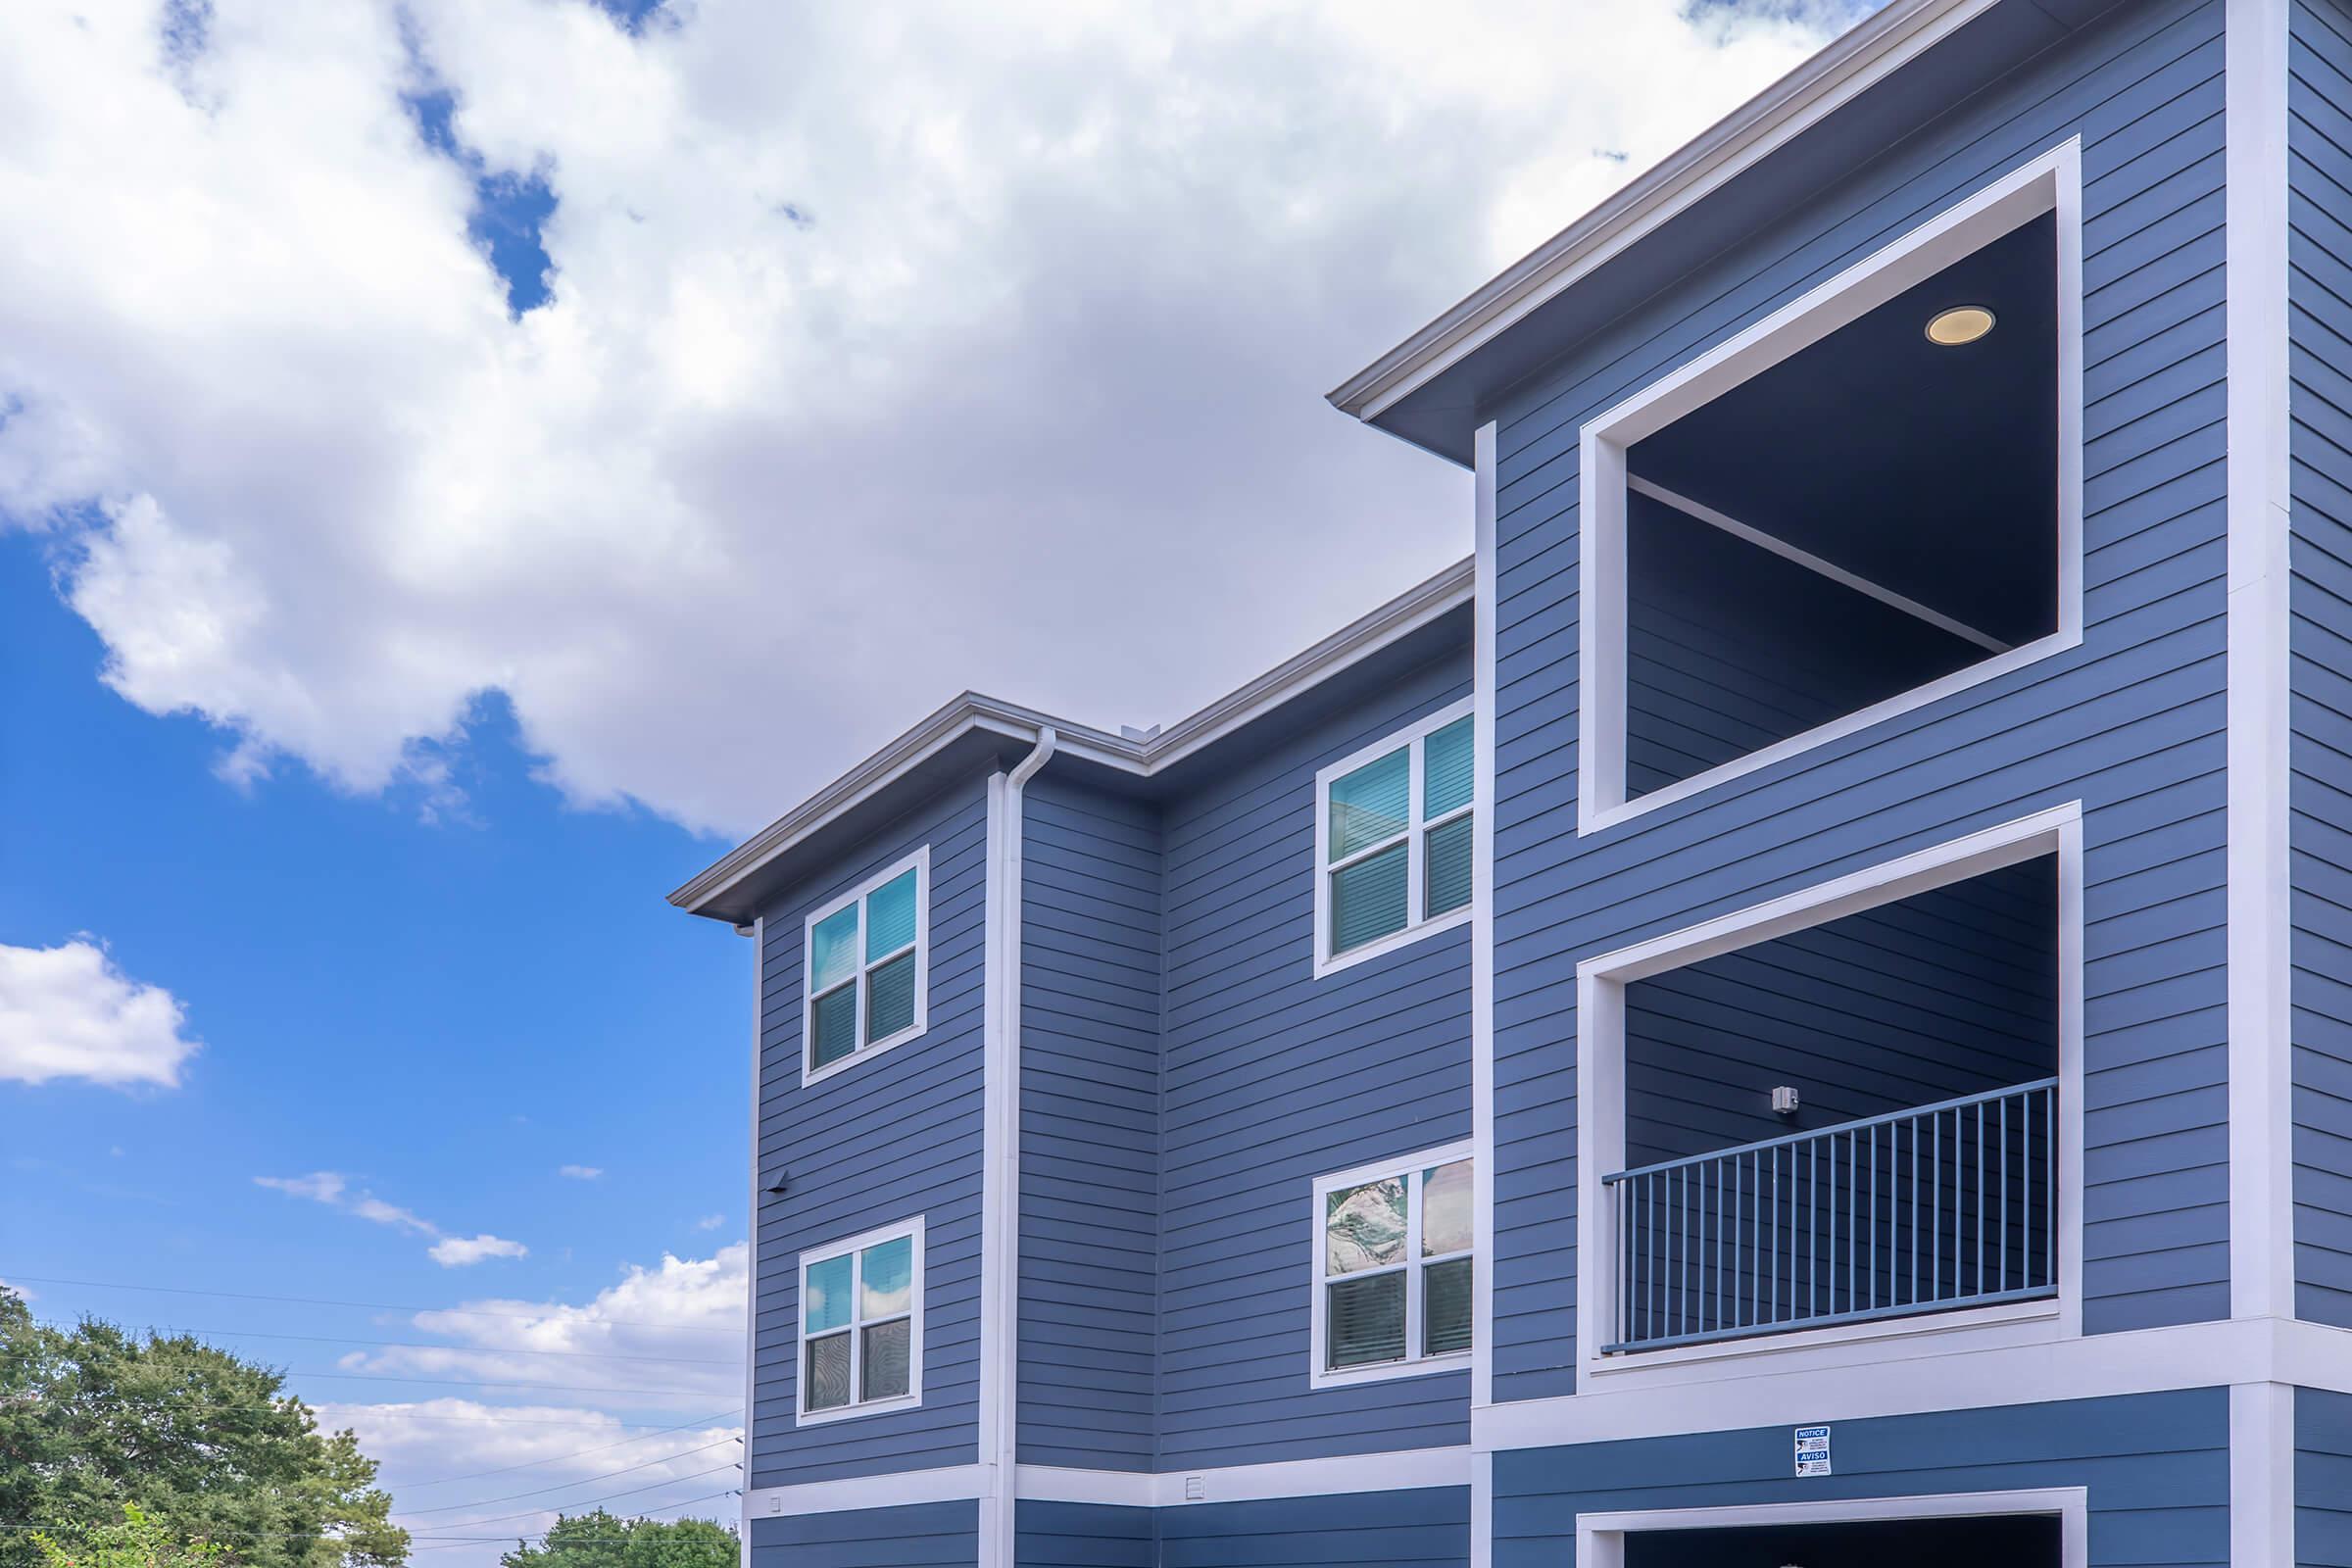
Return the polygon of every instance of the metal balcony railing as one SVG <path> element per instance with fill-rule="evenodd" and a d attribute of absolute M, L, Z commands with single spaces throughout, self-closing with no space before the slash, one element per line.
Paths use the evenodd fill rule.
<path fill-rule="evenodd" d="M 2057 1282 L 2057 1080 L 2052 1078 L 1609 1175 L 1617 1268 L 1613 1330 L 1603 1353 L 1653 1348 L 2051 1296 Z"/>

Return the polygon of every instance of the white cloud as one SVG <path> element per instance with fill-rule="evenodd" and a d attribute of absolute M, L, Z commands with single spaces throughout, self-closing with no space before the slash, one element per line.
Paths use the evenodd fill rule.
<path fill-rule="evenodd" d="M 344 1358 L 345 1370 L 480 1380 L 548 1390 L 548 1398 L 603 1407 L 678 1411 L 728 1409 L 741 1402 L 744 1302 L 748 1280 L 748 1248 L 736 1243 L 702 1260 L 665 1255 L 657 1267 L 630 1266 L 619 1280 L 583 1304 L 494 1298 L 466 1300 L 460 1308 L 416 1314 L 412 1325 L 449 1343 L 445 1346 L 393 1346 Z"/>
<path fill-rule="evenodd" d="M 86 937 L 77 937 L 52 949 L 0 946 L 0 1077 L 37 1085 L 57 1079 L 80 1079 L 117 1088 L 142 1084 L 176 1087 L 183 1064 L 199 1045 L 185 1034 L 183 1005 L 165 988 L 132 980 L 115 964 L 102 945 Z M 0 415 L 0 448 L 6 443 L 6 419 Z M 0 354 L 0 379 L 5 377 L 5 356 Z"/>
<path fill-rule="evenodd" d="M 339 1203 L 346 1189 L 347 1179 L 338 1172 L 319 1171 L 297 1177 L 257 1176 L 254 1180 L 259 1186 L 323 1203 Z"/>
<path fill-rule="evenodd" d="M 590 1181 L 600 1178 L 605 1172 L 599 1167 L 577 1164 L 564 1164 L 558 1169 L 561 1176 L 577 1180 Z"/>
<path fill-rule="evenodd" d="M 724 1218 L 722 1214 L 713 1213 L 703 1217 L 696 1221 L 694 1226 L 695 1230 L 708 1232 L 716 1229 L 724 1223 Z"/>
<path fill-rule="evenodd" d="M 380 1462 L 380 1482 L 395 1495 L 394 1519 L 414 1532 L 419 1546 L 432 1545 L 432 1561 L 450 1568 L 490 1568 L 506 1542 L 543 1530 L 560 1511 L 580 1512 L 589 1499 L 629 1489 L 633 1494 L 613 1504 L 617 1512 L 658 1512 L 662 1517 L 731 1517 L 732 1499 L 704 1502 L 676 1514 L 669 1507 L 739 1484 L 728 1468 L 740 1459 L 740 1425 L 730 1414 L 671 1430 L 624 1420 L 608 1411 L 536 1403 L 497 1405 L 454 1397 L 379 1403 L 315 1402 L 322 1428 L 355 1431 L 363 1450 Z M 498 1537 L 493 1542 L 434 1538 Z"/>
<path fill-rule="evenodd" d="M 168 65 L 147 0 L 13 7 L 0 59 L 0 226 L 41 239 L 0 253 L 0 517 L 55 533 L 65 595 L 107 645 L 106 682 L 148 711 L 201 713 L 224 733 L 223 778 L 256 788 L 288 757 L 356 791 L 404 780 L 431 812 L 458 811 L 448 760 L 485 692 L 505 693 L 547 778 L 579 804 L 635 799 L 693 826 L 755 824 L 965 683 L 1102 720 L 1170 718 L 1468 549 L 1467 480 L 1323 409 L 1320 392 L 1819 43 L 1841 9 L 1649 0 L 1490 0 L 1442 12 L 1396 0 L 1288 0 L 1259 7 L 1083 7 L 1060 0 L 922 9 L 702 0 L 631 37 L 590 5 L 453 0 L 218 9 L 195 55 Z M 423 145 L 400 96 L 422 82 L 402 21 L 459 101 L 454 132 L 495 172 L 546 171 L 560 204 L 546 229 L 555 298 L 517 321 L 467 230 L 469 172 Z"/>
<path fill-rule="evenodd" d="M 440 1227 L 411 1210 L 365 1192 L 351 1193 L 349 1179 L 337 1171 L 318 1171 L 295 1177 L 256 1176 L 256 1185 L 341 1209 L 367 1221 L 435 1240 L 427 1254 L 445 1267 L 466 1266 L 492 1257 L 519 1257 L 528 1254 L 526 1246 L 485 1233 L 468 1239 L 447 1235 Z"/>
<path fill-rule="evenodd" d="M 484 1233 L 471 1238 L 447 1237 L 428 1249 L 428 1256 L 444 1267 L 467 1266 L 490 1258 L 517 1258 L 527 1254 L 527 1248 L 519 1243 Z"/>

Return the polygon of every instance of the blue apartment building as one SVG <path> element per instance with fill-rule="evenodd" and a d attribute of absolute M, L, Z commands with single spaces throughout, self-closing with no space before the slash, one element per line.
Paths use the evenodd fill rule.
<path fill-rule="evenodd" d="M 1544 1565 L 2352 1564 L 2352 4 L 2323 0 L 1898 0 L 1331 394 L 1338 410 L 1475 472 L 1468 558 L 1180 723 L 1114 733 L 973 694 L 951 703 L 677 891 L 672 902 L 753 938 L 755 1287 L 745 1512 L 750 1566 Z"/>

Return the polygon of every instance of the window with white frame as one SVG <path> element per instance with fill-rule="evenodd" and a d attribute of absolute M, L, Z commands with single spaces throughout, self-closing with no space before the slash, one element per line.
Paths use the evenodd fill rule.
<path fill-rule="evenodd" d="M 805 1080 L 824 1075 L 865 1055 L 918 1035 L 926 1025 L 928 857 L 927 846 L 808 917 L 806 929 Z"/>
<path fill-rule="evenodd" d="M 1319 1387 L 1397 1373 L 1440 1370 L 1467 1359 L 1473 1341 L 1474 1194 L 1470 1145 L 1464 1144 L 1319 1179 L 1314 1186 L 1313 1382 Z"/>
<path fill-rule="evenodd" d="M 1468 917 L 1473 898 L 1475 738 L 1470 700 L 1465 700 L 1318 773 L 1317 971 L 1338 966 Z"/>
<path fill-rule="evenodd" d="M 803 1253 L 800 1265 L 800 1343 L 797 1412 L 802 1423 L 919 1404 L 920 1400 L 922 1291 L 922 1223 L 917 1219 Z"/>
<path fill-rule="evenodd" d="M 2079 644 L 2082 624 L 2082 230 L 2078 149 L 2070 142 L 2003 176 L 1628 398 L 1580 431 L 1578 830 L 1591 833 L 1928 705 Z"/>

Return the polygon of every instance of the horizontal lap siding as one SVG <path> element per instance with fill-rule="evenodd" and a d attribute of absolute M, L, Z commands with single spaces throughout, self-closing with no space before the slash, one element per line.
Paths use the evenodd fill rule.
<path fill-rule="evenodd" d="M 2054 860 L 2044 858 L 1636 983 L 1627 992 L 1628 1165 L 1640 1165 L 1836 1124 L 2040 1078 L 2055 1072 L 2056 979 Z M 1769 1089 L 1782 1083 L 1799 1090 L 1799 1111 L 1783 1116 L 1769 1109 Z"/>
<path fill-rule="evenodd" d="M 1498 421 L 1497 629 L 1495 1395 L 1502 1399 L 1570 1393 L 1574 1388 L 1574 975 L 1578 959 L 2072 799 L 2085 804 L 2086 1328 L 2099 1332 L 2227 1313 L 2224 990 L 2224 461 L 2221 6 L 2208 0 L 2128 6 L 1886 154 L 1823 199 L 1614 324 L 1567 365 L 1494 411 Z M 1575 833 L 1578 435 L 1581 422 L 2014 168 L 2079 132 L 2085 188 L 2085 635 L 2082 647 L 1587 838 Z"/>
<path fill-rule="evenodd" d="M 1247 1463 L 1467 1442 L 1467 1374 L 1448 1372 L 1336 1390 L 1309 1390 L 1311 1181 L 1319 1175 L 1466 1138 L 1470 1133 L 1468 928 L 1445 931 L 1318 980 L 1313 974 L 1315 771 L 1467 694 L 1471 663 L 1467 648 L 1385 690 L 1376 702 L 1285 739 L 1276 750 L 1168 807 L 1165 814 L 1160 1423 L 1161 1468 Z"/>
<path fill-rule="evenodd" d="M 1015 1568 L 1157 1568 L 1157 1554 L 1154 1510 L 1142 1507 L 1021 1499 L 1015 1504 Z"/>
<path fill-rule="evenodd" d="M 2294 1391 L 2295 1479 L 2295 1560 L 2306 1568 L 2352 1568 L 2352 1396 L 2305 1388 Z"/>
<path fill-rule="evenodd" d="M 2230 1454 L 2227 1390 L 2206 1390 L 1836 1422 L 1833 1431 L 1834 1476 L 1794 1479 L 1788 1426 L 1497 1453 L 1494 1461 L 1493 1562 L 1495 1568 L 1557 1568 L 1572 1551 L 1577 1515 L 1587 1512 L 1687 1508 L 2082 1486 L 2087 1492 L 2089 1562 L 2094 1565 L 2223 1565 L 2229 1561 Z"/>
<path fill-rule="evenodd" d="M 977 1504 L 969 1499 L 889 1507 L 757 1518 L 751 1521 L 751 1568 L 968 1568 L 978 1560 Z"/>
<path fill-rule="evenodd" d="M 1058 781 L 1040 775 L 1025 791 L 1022 936 L 1019 1460 L 1024 1463 L 1146 1471 L 1152 1467 L 1157 1245 L 1160 860 L 1157 813 L 1145 806 Z"/>
<path fill-rule="evenodd" d="M 1338 1494 L 1164 1508 L 1159 1512 L 1162 1568 L 1346 1568 L 1349 1565 L 1377 1565 L 1381 1568 L 1468 1568 L 1471 1497 L 1467 1487 L 1452 1487 Z"/>
<path fill-rule="evenodd" d="M 978 1324 L 984 1061 L 982 1024 L 986 846 L 986 781 L 976 777 L 936 797 L 821 879 L 814 879 L 764 911 L 760 1161 L 763 1187 L 780 1172 L 788 1173 L 784 1196 L 761 1194 L 759 1225 L 755 1411 L 750 1485 L 765 1487 L 973 1462 L 977 1454 Z M 794 1421 L 798 1257 L 805 1250 L 920 1214 L 925 1222 L 921 1407 L 796 1428 Z M 925 844 L 930 851 L 928 1004 L 925 1033 L 806 1088 L 802 1087 L 804 926 L 807 913 Z"/>
<path fill-rule="evenodd" d="M 2330 0 L 2300 0 L 2290 11 L 2289 151 L 2290 474 L 2290 818 L 2294 1179 L 2298 1314 L 2352 1328 L 2352 14 Z"/>

